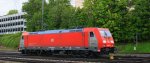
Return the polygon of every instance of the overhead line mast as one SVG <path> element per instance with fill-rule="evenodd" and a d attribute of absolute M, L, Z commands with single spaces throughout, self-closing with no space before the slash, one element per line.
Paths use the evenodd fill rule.
<path fill-rule="evenodd" d="M 42 19 L 41 26 L 41 30 L 44 30 L 44 16 L 43 18 L 44 12 L 44 1 L 46 0 L 42 0 Z"/>

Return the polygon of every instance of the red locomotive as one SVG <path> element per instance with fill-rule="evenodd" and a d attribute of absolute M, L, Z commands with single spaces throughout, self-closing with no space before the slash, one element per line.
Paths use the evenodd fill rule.
<path fill-rule="evenodd" d="M 109 30 L 110 29 L 104 28 L 99 28 L 92 27 L 88 28 L 77 29 L 61 30 L 51 30 L 35 32 L 23 32 L 22 37 L 20 41 L 19 50 L 22 54 L 31 54 L 29 53 L 44 54 L 48 53 L 51 54 L 58 54 L 63 53 L 68 54 L 89 55 L 96 55 L 112 53 L 114 52 L 114 41 L 112 36 Z"/>

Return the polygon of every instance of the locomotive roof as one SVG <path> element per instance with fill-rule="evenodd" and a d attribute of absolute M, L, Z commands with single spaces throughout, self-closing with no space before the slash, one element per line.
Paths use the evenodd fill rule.
<path fill-rule="evenodd" d="M 62 30 L 51 30 L 41 31 L 33 32 L 29 32 L 29 34 L 43 34 L 56 33 L 60 33 L 73 32 L 82 32 L 83 29 L 71 29 L 65 30 L 66 29 Z"/>

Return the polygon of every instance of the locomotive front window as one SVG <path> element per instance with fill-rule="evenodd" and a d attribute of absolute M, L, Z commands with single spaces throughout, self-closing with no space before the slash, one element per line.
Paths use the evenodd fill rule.
<path fill-rule="evenodd" d="M 100 30 L 100 34 L 105 37 L 111 37 L 112 36 L 110 32 L 105 30 Z"/>

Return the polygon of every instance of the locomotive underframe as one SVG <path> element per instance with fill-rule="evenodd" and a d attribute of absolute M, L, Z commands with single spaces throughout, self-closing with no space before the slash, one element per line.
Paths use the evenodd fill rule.
<path fill-rule="evenodd" d="M 101 49 L 99 52 L 96 47 L 93 51 L 93 49 L 85 48 L 77 47 L 79 48 L 75 47 L 77 48 L 56 48 L 52 47 L 54 48 L 50 47 L 48 48 L 34 47 L 30 47 L 28 48 L 23 48 L 18 51 L 21 51 L 22 54 L 26 54 L 35 55 L 33 54 L 38 55 L 48 55 L 61 54 L 72 55 L 76 56 L 79 55 L 77 56 L 88 57 L 92 57 L 90 56 L 94 57 L 101 56 L 99 55 L 105 54 L 114 53 L 114 48 L 112 47 L 113 48 L 108 48 L 104 47 L 106 48 L 101 48 Z"/>

